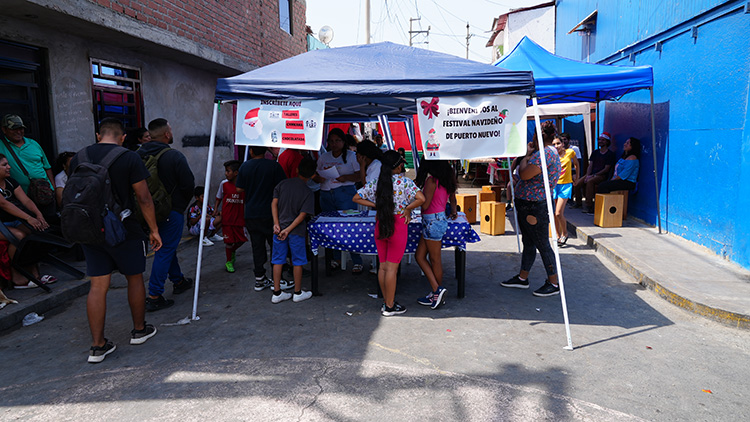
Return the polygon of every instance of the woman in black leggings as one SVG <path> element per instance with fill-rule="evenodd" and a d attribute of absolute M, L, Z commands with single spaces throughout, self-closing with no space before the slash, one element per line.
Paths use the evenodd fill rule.
<path fill-rule="evenodd" d="M 507 281 L 501 283 L 502 287 L 528 289 L 529 285 L 528 276 L 536 257 L 536 251 L 539 250 L 547 274 L 547 278 L 543 286 L 533 292 L 535 296 L 544 297 L 559 294 L 559 289 L 554 256 L 548 236 L 549 216 L 547 207 L 538 141 L 535 135 L 527 154 L 521 161 L 518 167 L 521 180 L 515 190 L 515 201 L 519 226 L 522 236 L 523 248 L 520 273 Z M 542 135 L 550 187 L 550 193 L 554 188 L 561 172 L 561 165 L 559 156 L 552 143 L 556 135 L 555 126 L 549 121 L 542 123 Z"/>

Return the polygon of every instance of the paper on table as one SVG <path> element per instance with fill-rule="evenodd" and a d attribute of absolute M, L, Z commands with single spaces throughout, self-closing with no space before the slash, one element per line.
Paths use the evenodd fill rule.
<path fill-rule="evenodd" d="M 339 172 L 335 166 L 326 169 L 318 170 L 318 174 L 322 177 L 326 179 L 332 179 L 334 180 L 340 176 Z"/>

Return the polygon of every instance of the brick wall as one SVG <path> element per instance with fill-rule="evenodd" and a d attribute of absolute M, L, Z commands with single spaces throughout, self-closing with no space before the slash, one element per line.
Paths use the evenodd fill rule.
<path fill-rule="evenodd" d="M 87 0 L 139 21 L 158 27 L 195 42 L 205 45 L 235 58 L 260 66 L 269 64 L 305 52 L 306 48 L 305 18 L 306 2 L 302 0 L 291 0 L 292 30 L 291 35 L 280 28 L 279 19 L 279 0 Z"/>

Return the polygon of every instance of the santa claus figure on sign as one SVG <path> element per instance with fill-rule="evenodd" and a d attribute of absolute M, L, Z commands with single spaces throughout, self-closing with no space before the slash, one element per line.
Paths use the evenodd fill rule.
<path fill-rule="evenodd" d="M 259 138 L 262 132 L 262 124 L 258 116 L 259 108 L 256 108 L 249 110 L 245 116 L 242 128 L 244 136 L 249 140 L 251 140 Z"/>

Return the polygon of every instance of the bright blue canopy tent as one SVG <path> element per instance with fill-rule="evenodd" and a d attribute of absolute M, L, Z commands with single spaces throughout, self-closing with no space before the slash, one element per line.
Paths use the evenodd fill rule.
<path fill-rule="evenodd" d="M 604 100 L 617 100 L 627 93 L 653 87 L 653 71 L 651 66 L 628 66 L 606 65 L 580 62 L 552 54 L 525 36 L 510 53 L 493 64 L 496 66 L 517 71 L 523 70 L 532 71 L 535 82 L 537 99 L 539 104 L 578 102 L 596 102 Z"/>
<path fill-rule="evenodd" d="M 604 100 L 617 101 L 625 94 L 645 88 L 650 91 L 651 105 L 652 145 L 654 165 L 654 174 L 658 230 L 661 234 L 661 222 L 656 150 L 653 96 L 653 71 L 651 66 L 623 66 L 586 63 L 566 58 L 552 54 L 525 36 L 509 54 L 496 62 L 495 66 L 518 71 L 525 70 L 533 72 L 536 85 L 537 100 L 539 104 L 578 102 L 598 102 Z"/>

